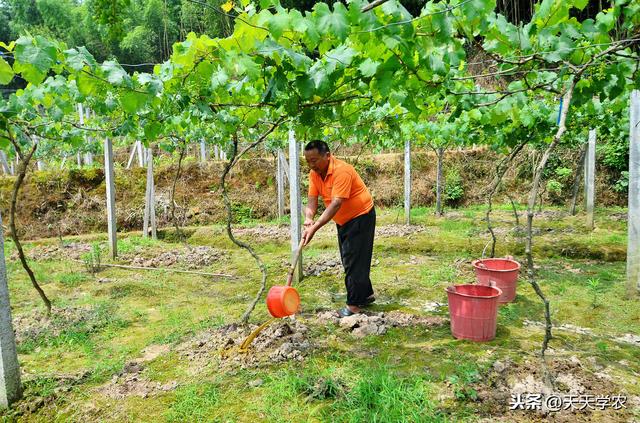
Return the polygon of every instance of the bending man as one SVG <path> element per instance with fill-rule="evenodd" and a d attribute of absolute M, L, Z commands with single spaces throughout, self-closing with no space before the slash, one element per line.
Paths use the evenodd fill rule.
<path fill-rule="evenodd" d="M 340 317 L 345 317 L 361 311 L 361 307 L 368 305 L 375 301 L 370 275 L 376 216 L 372 198 L 361 178 L 351 165 L 332 156 L 325 141 L 313 140 L 305 146 L 304 156 L 310 169 L 308 199 L 305 215 L 303 238 L 306 246 L 319 229 L 333 219 L 337 226 L 340 254 L 345 273 L 345 282 L 347 293 L 347 306 L 339 310 Z M 326 209 L 315 222 L 318 205 L 318 196 L 322 196 Z"/>

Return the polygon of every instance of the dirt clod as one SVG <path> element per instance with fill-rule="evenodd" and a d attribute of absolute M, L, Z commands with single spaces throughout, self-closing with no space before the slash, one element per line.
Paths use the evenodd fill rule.
<path fill-rule="evenodd" d="M 611 378 L 588 371 L 577 357 L 564 358 L 555 357 L 547 363 L 547 373 L 539 359 L 530 359 L 518 364 L 508 359 L 496 361 L 483 378 L 473 386 L 477 392 L 478 400 L 486 405 L 496 417 L 508 416 L 515 421 L 525 417 L 531 418 L 536 413 L 547 420 L 567 422 L 580 421 L 619 421 L 624 411 L 611 409 L 599 410 L 588 408 L 581 410 L 569 407 L 565 410 L 551 410 L 547 407 L 546 398 L 553 396 L 568 398 L 572 396 L 599 396 L 624 394 L 621 389 L 611 382 Z M 516 397 L 525 397 L 530 394 L 541 394 L 542 405 L 536 410 L 510 410 L 510 402 Z"/>
<path fill-rule="evenodd" d="M 133 255 L 125 255 L 122 257 L 125 261 L 129 261 L 131 265 L 137 266 L 158 268 L 161 267 L 169 267 L 178 264 L 182 265 L 188 269 L 197 269 L 211 265 L 218 261 L 226 259 L 228 255 L 223 251 L 206 246 L 199 246 L 182 250 L 174 250 L 161 253 L 155 256 L 147 256 L 144 252 Z"/>
<path fill-rule="evenodd" d="M 64 259 L 72 259 L 77 260 L 81 259 L 83 255 L 91 251 L 91 245 L 84 243 L 76 242 L 73 242 L 62 245 L 37 245 L 30 249 L 26 254 L 29 259 L 36 261 L 44 261 Z M 15 261 L 19 260 L 18 253 L 14 252 L 10 257 L 10 260 Z"/>
<path fill-rule="evenodd" d="M 383 335 L 391 327 L 401 327 L 418 326 L 429 327 L 438 326 L 446 323 L 446 319 L 439 317 L 425 317 L 394 311 L 387 313 L 382 312 L 378 313 L 360 313 L 345 317 L 339 318 L 338 312 L 325 311 L 317 314 L 316 317 L 319 322 L 336 324 L 350 332 L 357 337 L 363 337 L 369 335 Z"/>
<path fill-rule="evenodd" d="M 177 347 L 178 353 L 192 363 L 192 370 L 197 371 L 212 363 L 222 367 L 254 368 L 269 364 L 292 360 L 302 361 L 314 345 L 308 336 L 308 327 L 295 319 L 282 319 L 274 322 L 257 335 L 246 351 L 240 351 L 239 347 L 251 332 L 256 329 L 258 325 L 241 326 L 236 324 L 228 325 L 217 329 L 213 329 L 200 333 L 193 339 L 185 342 Z"/>
<path fill-rule="evenodd" d="M 411 237 L 411 235 L 425 231 L 427 229 L 425 227 L 416 225 L 410 225 L 392 224 L 376 227 L 376 237 Z"/>
<path fill-rule="evenodd" d="M 150 381 L 144 374 L 144 366 L 139 362 L 130 362 L 124 365 L 123 371 L 120 374 L 116 375 L 107 383 L 95 389 L 101 394 L 114 399 L 123 399 L 130 396 L 137 396 L 145 398 L 176 389 L 178 384 L 175 380 L 164 384 L 156 381 Z"/>

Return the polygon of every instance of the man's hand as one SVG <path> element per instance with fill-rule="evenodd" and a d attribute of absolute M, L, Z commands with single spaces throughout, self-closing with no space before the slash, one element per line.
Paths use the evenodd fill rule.
<path fill-rule="evenodd" d="M 302 235 L 302 237 L 304 241 L 303 246 L 307 246 L 312 239 L 318 229 L 314 224 L 310 225 L 312 226 L 306 227 L 306 222 L 305 223 L 305 229 Z"/>
<path fill-rule="evenodd" d="M 314 220 L 309 218 L 306 218 L 303 225 L 305 230 L 310 228 L 310 227 L 314 225 Z"/>

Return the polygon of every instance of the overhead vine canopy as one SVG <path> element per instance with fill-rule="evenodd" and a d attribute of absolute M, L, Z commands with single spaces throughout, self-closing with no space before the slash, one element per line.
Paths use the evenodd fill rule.
<path fill-rule="evenodd" d="M 222 39 L 189 33 L 185 41 L 174 44 L 170 59 L 154 68 L 153 73 L 129 73 L 113 59 L 99 64 L 85 48 L 68 46 L 42 37 L 25 37 L 1 46 L 5 51 L 0 59 L 0 83 L 7 84 L 18 75 L 30 84 L 1 103 L 3 128 L 36 128 L 40 136 L 82 143 L 82 130 L 74 124 L 75 103 L 84 102 L 102 118 L 95 121 L 110 135 L 131 134 L 153 140 L 176 131 L 186 133 L 204 123 L 228 134 L 241 129 L 247 137 L 256 125 L 282 118 L 301 131 L 321 132 L 338 121 L 343 128 L 351 127 L 373 109 L 407 120 L 426 121 L 446 108 L 450 123 L 461 118 L 472 126 L 537 125 L 539 109 L 529 103 L 534 99 L 548 102 L 562 93 L 574 79 L 573 102 L 579 106 L 597 96 L 602 100 L 615 99 L 637 83 L 638 1 L 619 1 L 592 19 L 578 21 L 573 15 L 588 5 L 586 1 L 544 1 L 536 5 L 531 21 L 516 26 L 496 11 L 496 2 L 481 0 L 427 2 L 415 18 L 397 1 L 382 2 L 381 6 L 362 12 L 367 3 L 356 1 L 332 4 L 316 3 L 308 13 L 282 7 L 277 1 L 262 1 L 259 5 L 245 0 L 240 4 L 228 4 L 236 18 L 231 36 Z M 480 63 L 469 60 L 469 51 L 482 52 Z"/>

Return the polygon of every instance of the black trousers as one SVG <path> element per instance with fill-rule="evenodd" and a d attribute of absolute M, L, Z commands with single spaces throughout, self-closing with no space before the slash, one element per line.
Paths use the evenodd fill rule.
<path fill-rule="evenodd" d="M 342 225 L 337 225 L 339 247 L 343 266 L 345 271 L 345 284 L 347 292 L 347 305 L 360 305 L 365 304 L 366 298 L 374 294 L 370 278 L 370 272 L 372 256 L 376 217 L 375 208 L 372 208 L 372 210 L 366 214 L 357 217 Z"/>

